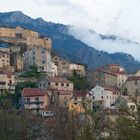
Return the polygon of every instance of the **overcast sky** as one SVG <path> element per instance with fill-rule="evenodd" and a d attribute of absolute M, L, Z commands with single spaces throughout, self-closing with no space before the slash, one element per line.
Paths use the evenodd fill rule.
<path fill-rule="evenodd" d="M 38 17 L 42 17 L 46 20 L 56 22 L 62 23 L 66 24 L 81 25 L 87 28 L 92 28 L 98 32 L 103 33 L 113 33 L 118 34 L 122 36 L 126 36 L 135 40 L 140 40 L 140 27 L 139 29 L 140 21 L 140 0 L 23 0 L 25 1 L 19 0 L 0 0 L 0 11 L 11 11 L 20 10 L 22 11 L 26 14 L 34 18 Z"/>
<path fill-rule="evenodd" d="M 140 43 L 140 0 L 23 0 L 25 1 L 19 0 L 0 0 L 0 10 L 1 12 L 10 11 L 14 11 L 19 10 L 28 15 L 34 18 L 41 17 L 48 21 L 56 22 L 65 24 L 76 25 L 80 27 L 88 29 L 92 29 L 99 33 L 108 34 L 113 34 L 130 39 L 136 41 Z"/>

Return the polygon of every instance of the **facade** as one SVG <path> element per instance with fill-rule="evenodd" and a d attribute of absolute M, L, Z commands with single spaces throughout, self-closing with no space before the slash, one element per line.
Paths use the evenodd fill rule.
<path fill-rule="evenodd" d="M 83 103 L 87 98 L 88 100 L 88 92 L 82 91 L 75 90 L 77 91 L 73 91 L 73 94 L 69 102 L 69 111 L 71 111 L 77 113 L 84 113 L 85 112 L 85 108 L 83 107 Z"/>
<path fill-rule="evenodd" d="M 11 52 L 10 57 L 10 65 L 15 67 L 15 70 L 18 71 L 22 71 L 23 69 L 24 64 L 23 63 L 23 58 L 19 52 Z"/>
<path fill-rule="evenodd" d="M 93 100 L 93 108 L 97 108 L 101 107 L 106 108 L 112 108 L 115 104 L 116 101 L 120 94 L 121 93 L 117 90 L 113 88 L 106 88 L 96 85 L 98 86 L 94 87 L 91 91 L 91 93 Z"/>
<path fill-rule="evenodd" d="M 117 75 L 117 87 L 120 89 L 123 85 L 127 79 L 127 75 L 123 67 L 117 64 L 107 64 L 109 65 L 105 65 L 103 68 L 108 71 Z"/>
<path fill-rule="evenodd" d="M 49 97 L 48 93 L 40 89 L 36 88 L 24 88 L 22 94 L 22 104 L 25 109 L 37 109 L 35 110 L 43 109 L 47 108 L 49 105 Z"/>
<path fill-rule="evenodd" d="M 13 28 L 4 27 L 0 27 L 0 37 L 15 37 L 15 29 Z"/>
<path fill-rule="evenodd" d="M 47 77 L 43 79 L 39 82 L 39 88 L 49 91 L 47 92 L 49 93 L 51 100 L 52 98 L 51 102 L 53 103 L 57 103 L 59 107 L 68 107 L 68 102 L 70 99 L 73 93 L 73 83 L 68 80 L 64 78 L 58 77 Z"/>
<path fill-rule="evenodd" d="M 25 43 L 28 47 L 29 48 L 33 48 L 35 46 L 41 46 L 47 49 L 51 50 L 52 47 L 52 43 L 51 38 L 45 37 L 40 37 L 38 33 L 38 32 L 31 30 L 26 29 L 19 26 L 15 27 L 17 28 L 10 28 L 4 27 L 0 27 L 0 39 L 6 41 L 6 42 L 10 42 L 16 44 L 21 43 Z"/>
<path fill-rule="evenodd" d="M 74 70 L 81 76 L 85 76 L 86 72 L 85 71 L 85 66 L 81 64 L 69 64 L 69 68 L 70 74 L 73 74 Z"/>
<path fill-rule="evenodd" d="M 124 84 L 126 81 L 128 77 L 126 73 L 122 71 L 123 72 L 118 72 L 116 73 L 117 77 L 117 86 L 120 90 L 121 88 Z"/>
<path fill-rule="evenodd" d="M 33 48 L 35 46 L 40 46 L 47 49 L 51 49 L 52 45 L 51 39 L 47 37 L 39 37 L 39 36 L 38 32 L 32 30 L 28 30 L 18 26 L 18 27 L 15 28 L 15 34 L 16 38 L 23 39 L 24 39 L 26 44 L 30 47 L 28 48 Z"/>
<path fill-rule="evenodd" d="M 124 68 L 117 64 L 109 64 L 107 65 L 106 65 L 103 67 L 104 69 L 114 73 L 123 72 L 124 72 Z"/>
<path fill-rule="evenodd" d="M 57 66 L 53 63 L 55 62 L 51 62 L 51 71 L 50 76 L 53 76 L 54 77 L 58 75 Z"/>
<path fill-rule="evenodd" d="M 44 89 L 49 89 L 56 90 L 59 91 L 57 90 L 62 91 L 60 90 L 67 91 L 73 91 L 73 83 L 65 78 L 59 77 L 47 77 L 43 79 L 39 82 L 39 88 Z"/>
<path fill-rule="evenodd" d="M 0 50 L 0 68 L 3 68 L 5 66 L 10 66 L 10 53 L 5 51 Z"/>
<path fill-rule="evenodd" d="M 35 47 L 29 50 L 24 53 L 23 58 L 25 69 L 28 69 L 30 65 L 37 65 L 39 73 L 40 72 L 47 72 L 48 74 L 51 73 L 51 57 L 50 52 L 46 49 L 38 46 L 36 47 Z"/>
<path fill-rule="evenodd" d="M 7 70 L 1 69 L 0 70 L 0 93 L 4 93 L 7 92 L 11 93 L 15 93 L 15 84 L 16 86 L 15 76 L 13 72 Z"/>
<path fill-rule="evenodd" d="M 64 77 L 69 75 L 69 62 L 60 57 L 56 56 L 55 55 L 52 59 L 52 60 L 57 67 L 57 70 L 58 76 L 64 76 Z"/>
<path fill-rule="evenodd" d="M 119 109 L 129 109 L 131 111 L 137 111 L 137 108 L 136 103 L 134 103 L 133 99 L 129 96 L 119 96 L 115 104 L 116 108 Z"/>
<path fill-rule="evenodd" d="M 140 76 L 132 76 L 128 77 L 128 78 L 125 83 L 123 89 L 124 87 L 127 91 L 127 94 L 130 95 L 134 95 L 138 93 L 140 93 Z"/>
<path fill-rule="evenodd" d="M 112 87 L 116 88 L 117 86 L 117 75 L 108 71 L 105 70 L 101 68 L 97 69 L 96 69 L 89 78 L 90 80 L 91 86 L 96 87 L 94 86 L 98 85 L 102 87 Z"/>

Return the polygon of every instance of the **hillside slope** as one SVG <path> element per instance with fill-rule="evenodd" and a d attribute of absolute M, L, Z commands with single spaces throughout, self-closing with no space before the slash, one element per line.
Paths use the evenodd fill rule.
<path fill-rule="evenodd" d="M 89 69 L 95 68 L 109 63 L 117 63 L 122 65 L 123 66 L 130 72 L 140 69 L 140 62 L 136 61 L 131 55 L 123 53 L 116 53 L 110 54 L 106 52 L 100 51 L 88 46 L 68 33 L 69 29 L 69 27 L 65 25 L 48 22 L 45 21 L 41 18 L 34 19 L 29 17 L 25 15 L 21 12 L 20 11 L 16 11 L 14 12 L 0 13 L 0 25 L 3 25 L 13 27 L 20 26 L 37 31 L 42 35 L 51 37 L 53 42 L 53 48 L 57 54 L 73 62 L 83 63 L 83 64 L 87 65 Z M 104 35 L 103 39 L 107 38 Z"/>

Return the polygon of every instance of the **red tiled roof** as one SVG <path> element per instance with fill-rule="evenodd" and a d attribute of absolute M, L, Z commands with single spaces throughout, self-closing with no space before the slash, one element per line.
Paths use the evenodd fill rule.
<path fill-rule="evenodd" d="M 140 80 L 140 76 L 130 76 L 132 77 L 128 77 L 127 81 L 131 81 Z"/>
<path fill-rule="evenodd" d="M 86 97 L 88 93 L 88 92 L 80 90 L 77 90 L 73 91 L 73 96 L 76 97 Z"/>
<path fill-rule="evenodd" d="M 105 70 L 101 68 L 98 68 L 97 71 L 105 73 L 110 75 L 117 76 L 117 75 L 111 72 Z"/>
<path fill-rule="evenodd" d="M 26 97 L 37 96 L 41 96 L 48 95 L 48 93 L 38 88 L 24 88 L 22 92 L 22 95 Z"/>
<path fill-rule="evenodd" d="M 49 89 L 50 92 L 59 93 L 61 95 L 70 95 L 74 92 L 73 91 L 67 90 L 52 90 L 54 91 L 50 90 Z"/>
<path fill-rule="evenodd" d="M 124 71 L 120 71 L 116 72 L 116 74 L 119 74 L 122 75 L 127 73 Z"/>
<path fill-rule="evenodd" d="M 60 77 L 48 77 L 49 82 L 62 83 L 72 83 L 72 82 L 64 78 Z"/>

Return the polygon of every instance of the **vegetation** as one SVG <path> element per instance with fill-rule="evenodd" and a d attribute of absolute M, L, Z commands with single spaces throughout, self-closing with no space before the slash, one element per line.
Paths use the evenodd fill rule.
<path fill-rule="evenodd" d="M 123 110 L 123 115 L 120 111 L 117 116 L 112 115 L 108 112 L 100 109 L 95 111 L 90 109 L 91 102 L 88 100 L 83 100 L 82 103 L 85 109 L 85 113 L 78 114 L 73 111 L 70 112 L 66 109 L 59 108 L 56 104 L 54 107 L 55 116 L 51 118 L 44 118 L 40 116 L 36 115 L 29 111 L 15 109 L 12 104 L 11 95 L 5 94 L 0 96 L 0 117 L 1 115 L 0 124 L 0 139 L 5 140 L 48 140 L 85 140 L 140 140 L 140 109 L 138 104 L 138 112 L 132 112 Z"/>
<path fill-rule="evenodd" d="M 74 70 L 73 75 L 69 78 L 68 79 L 73 82 L 74 86 L 74 89 L 77 90 L 86 90 L 88 86 L 86 77 L 82 77 L 78 74 L 77 74 L 76 70 Z"/>
<path fill-rule="evenodd" d="M 38 80 L 44 76 L 44 73 L 40 72 L 39 73 L 36 65 L 31 65 L 27 71 L 20 75 L 20 77 L 30 78 L 34 78 Z"/>

